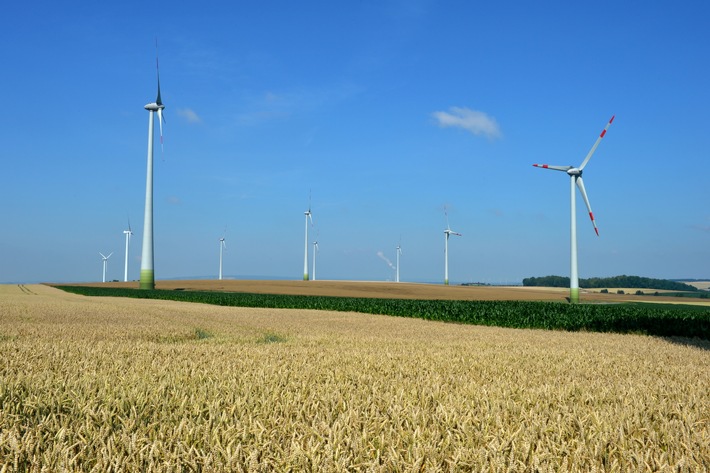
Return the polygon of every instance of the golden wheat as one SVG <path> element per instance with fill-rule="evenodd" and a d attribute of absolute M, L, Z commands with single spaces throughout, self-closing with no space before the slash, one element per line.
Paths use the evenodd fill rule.
<path fill-rule="evenodd" d="M 80 297 L 42 286 L 0 286 L 0 471 L 424 471 L 705 471 L 710 468 L 710 344 L 639 336 L 500 329 L 348 313 L 217 307 L 165 301 Z"/>

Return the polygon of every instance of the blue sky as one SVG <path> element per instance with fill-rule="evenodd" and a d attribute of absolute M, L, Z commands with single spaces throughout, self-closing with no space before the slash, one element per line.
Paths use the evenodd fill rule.
<path fill-rule="evenodd" d="M 569 179 L 563 174 L 533 168 L 532 163 L 579 165 L 612 114 L 617 117 L 585 171 L 585 183 L 601 236 L 596 237 L 581 199 L 577 198 L 580 278 L 627 274 L 663 278 L 710 278 L 710 188 L 707 177 L 710 126 L 709 5 L 705 2 L 498 2 L 369 0 L 353 2 L 312 1 L 210 2 L 14 3 L 5 7 L 0 23 L 0 51 L 3 62 L 0 120 L 3 216 L 0 237 L 0 282 L 100 281 L 103 254 L 114 252 L 108 266 L 108 279 L 123 279 L 124 231 L 131 221 L 130 279 L 138 279 L 143 221 L 148 114 L 142 107 L 156 98 L 155 37 L 159 43 L 161 86 L 166 118 L 164 155 L 155 147 L 155 278 L 217 277 L 220 239 L 226 229 L 225 275 L 301 279 L 303 270 L 304 214 L 311 200 L 314 222 L 309 239 L 318 238 L 317 279 L 388 280 L 395 274 L 383 257 L 395 262 L 395 246 L 402 241 L 401 280 L 442 282 L 446 205 L 452 229 L 464 235 L 449 240 L 451 282 L 514 282 L 528 276 L 569 275 Z"/>

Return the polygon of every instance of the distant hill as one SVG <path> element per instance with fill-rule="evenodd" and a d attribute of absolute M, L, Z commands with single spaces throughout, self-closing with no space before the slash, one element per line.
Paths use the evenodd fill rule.
<path fill-rule="evenodd" d="M 658 279 L 635 276 L 622 275 L 613 277 L 599 278 L 579 279 L 579 286 L 582 288 L 640 288 L 693 292 L 698 291 L 698 288 L 681 282 L 662 279 Z M 562 287 L 569 287 L 570 283 L 569 277 L 555 276 L 546 276 L 544 277 L 533 277 L 523 279 L 523 286 Z"/>

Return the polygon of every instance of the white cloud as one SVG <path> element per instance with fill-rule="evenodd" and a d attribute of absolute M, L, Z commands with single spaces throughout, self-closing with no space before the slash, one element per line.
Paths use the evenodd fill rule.
<path fill-rule="evenodd" d="M 190 123 L 199 123 L 203 120 L 191 109 L 187 108 L 177 109 L 177 114 L 188 121 Z"/>
<path fill-rule="evenodd" d="M 432 114 L 440 127 L 458 127 L 470 132 L 475 135 L 484 135 L 491 139 L 498 138 L 502 135 L 498 124 L 494 118 L 489 116 L 483 112 L 474 110 L 464 107 L 450 107 L 447 112 L 441 111 L 437 111 Z"/>

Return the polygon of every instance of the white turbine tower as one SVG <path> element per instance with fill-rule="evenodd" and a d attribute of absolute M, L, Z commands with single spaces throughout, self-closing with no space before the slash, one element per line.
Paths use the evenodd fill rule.
<path fill-rule="evenodd" d="M 315 281 L 316 279 L 316 254 L 319 250 L 317 238 L 313 243 L 313 253 L 312 274 L 312 280 Z"/>
<path fill-rule="evenodd" d="M 304 262 L 304 269 L 303 280 L 305 281 L 309 280 L 308 263 L 308 223 L 310 218 L 311 224 L 313 226 L 313 221 L 310 206 L 310 198 L 309 201 L 309 206 L 308 211 L 304 212 L 305 216 L 305 239 Z"/>
<path fill-rule="evenodd" d="M 448 216 L 446 209 L 445 210 L 446 219 L 447 223 L 447 227 L 444 231 L 445 235 L 445 273 L 444 284 L 449 286 L 448 269 L 448 241 L 450 235 L 462 236 L 462 234 L 451 230 L 449 225 Z"/>
<path fill-rule="evenodd" d="M 129 242 L 131 237 L 133 233 L 131 229 L 130 222 L 129 220 L 128 225 L 128 230 L 123 231 L 126 237 L 125 253 L 124 276 L 124 282 L 128 282 L 128 273 L 129 251 Z"/>
<path fill-rule="evenodd" d="M 107 262 L 110 257 L 113 253 L 114 252 L 111 253 L 107 256 L 103 255 L 103 253 L 99 252 L 102 258 L 103 262 L 103 273 L 102 282 L 106 283 L 106 278 Z"/>
<path fill-rule="evenodd" d="M 159 67 L 157 53 L 156 56 L 157 86 L 157 97 L 155 103 L 149 103 L 143 107 L 150 112 L 149 113 L 146 188 L 143 241 L 139 289 L 155 289 L 154 266 L 154 258 L 153 251 L 154 247 L 153 234 L 153 146 L 154 124 L 154 116 L 157 111 L 160 130 L 161 150 L 163 145 L 163 132 L 162 127 L 164 119 L 162 111 L 165 107 L 161 99 L 159 76 Z M 156 53 L 157 51 L 157 40 L 156 42 Z"/>
<path fill-rule="evenodd" d="M 219 269 L 219 280 L 223 280 L 223 252 L 226 248 L 226 246 L 225 237 L 221 237 L 219 240 L 220 244 Z"/>
<path fill-rule="evenodd" d="M 597 236 L 599 236 L 598 230 L 584 185 L 582 177 L 583 170 L 589 161 L 604 136 L 614 120 L 613 115 L 579 167 L 567 166 L 553 166 L 545 164 L 533 164 L 533 166 L 548 169 L 566 172 L 570 177 L 570 265 L 570 303 L 579 303 L 579 287 L 577 257 L 576 216 L 576 198 L 575 185 L 578 187 L 587 207 L 591 221 Z"/>
<path fill-rule="evenodd" d="M 396 248 L 396 282 L 400 282 L 400 255 L 402 254 L 401 243 L 399 243 Z"/>

